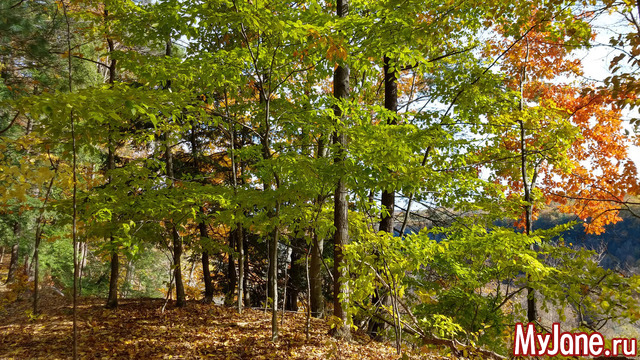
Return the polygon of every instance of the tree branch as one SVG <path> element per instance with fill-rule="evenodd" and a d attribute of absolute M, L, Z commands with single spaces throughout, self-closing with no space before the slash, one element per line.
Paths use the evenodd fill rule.
<path fill-rule="evenodd" d="M 20 114 L 19 110 L 7 127 L 1 130 L 0 131 L 0 135 L 7 131 L 13 126 Z"/>

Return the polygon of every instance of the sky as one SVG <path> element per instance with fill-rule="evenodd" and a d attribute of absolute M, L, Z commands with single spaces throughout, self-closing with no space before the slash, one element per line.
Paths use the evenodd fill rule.
<path fill-rule="evenodd" d="M 603 14 L 592 24 L 597 33 L 594 46 L 589 49 L 577 51 L 577 56 L 581 58 L 584 69 L 584 74 L 585 78 L 599 81 L 603 81 L 612 74 L 609 69 L 609 65 L 614 57 L 620 53 L 609 46 L 609 40 L 613 37 L 619 34 L 625 33 L 629 30 L 629 26 L 626 21 L 619 14 Z M 633 135 L 633 127 L 629 124 L 629 120 L 633 118 L 640 118 L 637 109 L 632 111 L 626 109 L 623 113 L 623 119 L 629 132 Z M 640 148 L 636 146 L 631 146 L 629 154 L 629 158 L 633 160 L 638 168 L 640 168 Z M 620 63 L 624 65 L 624 60 Z"/>

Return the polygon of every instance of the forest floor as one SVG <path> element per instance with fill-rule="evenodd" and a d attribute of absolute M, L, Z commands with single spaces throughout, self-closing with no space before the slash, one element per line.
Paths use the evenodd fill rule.
<path fill-rule="evenodd" d="M 121 300 L 118 310 L 108 310 L 104 308 L 104 299 L 82 297 L 79 301 L 77 318 L 78 328 L 78 354 L 81 359 L 341 359 L 398 359 L 394 348 L 389 345 L 371 341 L 365 334 L 356 334 L 355 339 L 349 342 L 335 340 L 328 335 L 329 327 L 325 320 L 311 319 L 309 340 L 306 336 L 306 319 L 303 313 L 287 313 L 280 329 L 279 339 L 275 344 L 271 340 L 270 314 L 260 310 L 248 309 L 241 315 L 233 308 L 190 301 L 185 308 L 180 309 L 172 307 L 171 301 L 163 313 L 164 299 L 133 299 Z M 70 358 L 72 353 L 72 309 L 70 299 L 51 291 L 44 290 L 40 302 L 41 315 L 35 317 L 31 316 L 30 292 L 26 286 L 4 286 L 7 270 L 6 260 L 0 268 L 0 359 L 57 359 Z M 424 354 L 410 357 L 417 359 L 436 359 L 431 355 Z"/>

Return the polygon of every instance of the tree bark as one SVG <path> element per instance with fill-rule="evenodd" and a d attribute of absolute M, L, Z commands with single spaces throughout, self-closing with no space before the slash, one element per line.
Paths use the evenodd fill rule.
<path fill-rule="evenodd" d="M 291 311 L 298 311 L 298 304 L 297 302 L 300 291 L 302 289 L 306 286 L 304 278 L 305 268 L 300 262 L 300 260 L 304 254 L 302 247 L 305 243 L 303 239 L 296 238 L 292 247 L 290 267 L 286 290 L 285 309 Z"/>
<path fill-rule="evenodd" d="M 339 269 L 343 264 L 343 248 L 348 242 L 348 208 L 346 183 L 342 174 L 336 185 L 334 197 L 334 225 L 336 229 L 334 236 L 334 264 L 333 268 L 334 286 L 334 316 L 338 317 L 341 321 L 341 325 L 336 327 L 333 333 L 334 337 L 344 339 L 350 338 L 350 326 L 347 314 L 344 309 L 342 303 L 347 303 L 349 294 L 345 280 L 348 275 Z M 341 64 L 334 70 L 333 87 L 333 96 L 338 100 L 348 99 L 349 95 L 349 67 L 345 64 Z M 337 151 L 335 155 L 334 162 L 341 172 L 346 153 L 347 139 L 344 133 L 337 130 L 334 136 L 334 142 L 337 146 Z M 348 0 L 337 0 L 337 16 L 342 17 L 346 16 L 348 12 Z M 343 116 L 341 109 L 335 105 L 334 110 L 335 117 L 339 118 Z"/>
<path fill-rule="evenodd" d="M 25 254 L 25 256 L 23 264 L 24 264 L 23 269 L 23 274 L 28 277 L 30 276 L 31 271 L 31 267 L 33 263 L 33 261 L 30 262 L 29 259 L 29 254 Z"/>
<path fill-rule="evenodd" d="M 110 241 L 112 248 L 111 255 L 109 292 L 106 307 L 113 309 L 118 306 L 118 289 L 119 265 L 119 256 L 116 244 L 113 235 L 110 235 Z M 115 170 L 115 158 L 113 142 L 111 135 L 109 133 L 108 156 L 108 171 Z M 113 179 L 111 173 L 108 177 L 108 182 L 111 183 Z"/>
<path fill-rule="evenodd" d="M 17 271 L 19 259 L 18 261 L 19 245 L 20 244 L 16 241 L 12 247 L 11 250 L 11 255 L 8 275 L 6 281 L 7 284 L 12 282 L 15 281 L 15 275 Z"/>
<path fill-rule="evenodd" d="M 237 305 L 237 309 L 240 314 L 243 312 L 244 288 L 245 282 L 245 267 L 244 269 L 245 255 L 242 224 L 236 222 L 235 237 L 235 242 L 237 246 L 238 254 L 238 278 Z M 234 124 L 230 120 L 229 125 L 229 132 L 231 136 L 230 143 L 230 155 L 232 167 L 231 168 L 231 177 L 234 190 L 234 196 L 237 195 L 237 187 L 238 183 L 237 174 L 237 167 L 235 158 L 236 132 Z M 227 98 L 225 93 L 225 104 Z M 228 110 L 228 105 L 224 107 Z"/>
<path fill-rule="evenodd" d="M 133 275 L 135 271 L 135 266 L 133 260 L 134 259 L 129 259 L 129 260 L 126 265 L 126 268 L 125 281 L 123 285 L 122 296 L 126 299 L 131 293 L 133 279 Z"/>
<path fill-rule="evenodd" d="M 13 229 L 15 241 L 11 249 L 11 255 L 8 274 L 6 281 L 7 284 L 15 281 L 15 276 L 17 272 L 19 260 L 19 239 L 22 234 L 22 227 L 19 222 L 15 222 Z"/>
<path fill-rule="evenodd" d="M 242 227 L 238 224 L 235 232 L 236 238 L 236 244 L 238 248 L 238 289 L 237 308 L 239 313 L 243 313 L 244 287 L 245 280 L 244 267 L 244 252 L 243 231 Z"/>
<path fill-rule="evenodd" d="M 117 251 L 111 251 L 110 270 L 110 275 L 109 292 L 106 307 L 112 309 L 116 308 L 118 305 L 118 288 L 119 266 L 119 255 Z M 110 242 L 114 242 L 112 235 Z"/>
<path fill-rule="evenodd" d="M 324 239 L 320 239 L 314 231 L 310 265 L 310 298 L 311 316 L 318 318 L 322 318 L 324 311 L 324 298 L 322 290 L 323 285 L 322 268 L 322 256 L 324 245 Z"/>
<path fill-rule="evenodd" d="M 523 199 L 525 203 L 524 207 L 525 219 L 525 233 L 530 236 L 532 232 L 532 213 L 533 207 L 531 191 L 532 191 L 534 184 L 533 180 L 530 182 L 528 174 L 528 166 L 526 140 L 526 129 L 523 120 L 519 120 L 520 129 L 521 173 L 523 184 Z M 537 321 L 537 315 L 535 290 L 532 286 L 527 286 L 527 319 L 530 324 Z M 520 100 L 519 109 L 521 113 L 525 111 L 524 88 L 524 84 L 526 76 L 526 63 L 529 58 L 528 46 L 527 51 L 524 66 L 523 64 L 520 80 Z M 527 274 L 527 281 L 531 280 L 530 274 Z M 531 247 L 533 250 L 534 246 L 532 243 Z"/>
<path fill-rule="evenodd" d="M 244 265 L 243 265 L 245 273 L 243 277 L 243 281 L 244 301 L 245 306 L 251 306 L 251 298 L 249 289 L 248 285 L 249 285 L 247 273 L 249 270 L 249 243 L 247 233 L 246 231 L 243 231 L 243 237 L 242 242 L 243 240 L 244 256 Z"/>
<path fill-rule="evenodd" d="M 182 240 L 177 231 L 175 224 L 172 224 L 173 250 L 174 274 L 174 278 L 176 289 L 176 307 L 184 307 L 186 304 L 186 300 L 184 286 L 182 276 L 181 267 L 182 245 Z"/>
<path fill-rule="evenodd" d="M 208 251 L 209 240 L 204 240 L 209 238 L 205 218 L 206 214 L 206 210 L 204 206 L 201 206 L 200 210 L 202 217 L 198 225 L 200 233 L 200 244 L 204 249 L 201 255 L 201 259 L 203 272 L 203 280 L 205 289 L 203 302 L 207 304 L 213 302 L 214 290 L 211 275 L 210 268 L 209 249 Z M 199 162 L 200 153 L 199 152 L 197 140 L 195 123 L 192 123 L 191 138 L 191 147 L 193 159 L 194 172 L 200 176 L 201 172 Z M 199 181 L 204 184 L 205 180 L 203 179 Z"/>
<path fill-rule="evenodd" d="M 322 259 L 324 247 L 324 238 L 319 238 L 314 230 L 313 235 L 313 242 L 311 245 L 311 257 L 309 273 L 310 280 L 310 306 L 311 316 L 318 318 L 322 317 L 324 313 L 324 299 L 323 292 Z M 325 156 L 325 143 L 324 138 L 319 138 L 318 143 L 316 157 L 319 159 Z M 321 208 L 322 196 L 319 195 L 316 200 L 316 205 L 320 209 Z"/>
<path fill-rule="evenodd" d="M 109 292 L 106 307 L 113 309 L 118 307 L 118 291 L 119 263 L 119 256 L 113 235 L 109 236 L 112 249 L 111 255 Z M 110 61 L 108 70 L 109 74 L 108 83 L 113 85 L 115 81 L 116 71 L 116 60 L 112 55 L 115 49 L 114 41 L 108 37 L 107 40 L 108 49 L 110 56 Z M 110 172 L 115 169 L 115 148 L 112 136 L 112 128 L 109 124 L 108 145 L 107 171 Z M 111 172 L 108 177 L 108 184 L 112 183 L 113 180 Z M 108 13 L 105 9 L 105 18 L 108 17 Z"/>
<path fill-rule="evenodd" d="M 40 209 L 38 217 L 36 221 L 36 229 L 33 260 L 34 266 L 33 302 L 33 307 L 32 311 L 34 315 L 38 315 L 39 287 L 39 249 L 42 235 L 44 211 L 50 195 L 53 184 L 55 179 L 55 174 L 49 182 L 43 204 Z M 57 175 L 57 168 L 56 173 Z"/>
<path fill-rule="evenodd" d="M 398 105 L 397 82 L 395 71 L 391 71 L 390 60 L 389 56 L 384 56 L 384 78 L 385 90 L 384 105 L 386 109 L 396 114 Z M 382 193 L 381 203 L 383 211 L 379 227 L 379 231 L 385 232 L 393 236 L 394 232 L 395 191 L 384 189 Z M 368 330 L 371 337 L 376 340 L 381 340 L 381 332 L 386 328 L 386 323 L 373 316 L 370 322 Z M 377 288 L 371 302 L 375 304 L 379 302 L 383 305 L 390 305 L 389 294 L 385 294 L 383 289 Z M 392 118 L 388 120 L 388 125 L 394 125 L 397 123 L 395 118 Z"/>
<path fill-rule="evenodd" d="M 84 274 L 84 270 L 86 266 L 86 262 L 88 250 L 88 244 L 85 240 L 85 242 L 81 243 L 81 249 L 82 249 L 79 269 L 78 280 L 78 296 L 82 296 L 82 291 L 83 287 L 82 286 L 83 282 L 82 282 Z"/>
<path fill-rule="evenodd" d="M 396 114 L 398 105 L 397 82 L 395 71 L 390 71 L 390 58 L 386 55 L 384 58 L 384 67 L 385 99 L 385 109 L 386 109 Z M 382 193 L 381 205 L 389 213 L 385 214 L 382 214 L 379 230 L 389 233 L 393 236 L 394 230 L 394 221 L 395 191 L 385 189 Z M 395 118 L 391 118 L 388 122 L 389 125 L 394 125 L 397 123 Z"/>
<path fill-rule="evenodd" d="M 270 263 L 269 276 L 272 280 L 271 284 L 272 302 L 272 336 L 271 340 L 275 342 L 278 338 L 278 332 L 277 309 L 278 301 L 277 278 L 277 259 L 279 236 L 279 229 L 277 224 L 272 238 L 272 242 L 269 251 Z M 278 201 L 276 203 L 276 218 L 278 218 L 280 211 L 280 205 Z"/>
<path fill-rule="evenodd" d="M 202 252 L 202 258 L 203 278 L 205 289 L 203 303 L 210 303 L 213 301 L 214 289 L 211 276 L 210 270 L 209 257 L 209 253 L 207 249 Z M 199 225 L 199 227 L 201 238 L 201 243 L 203 238 L 208 238 L 208 234 L 207 232 L 206 225 L 203 220 Z"/>
<path fill-rule="evenodd" d="M 232 303 L 235 290 L 237 283 L 237 275 L 235 267 L 235 259 L 233 255 L 233 252 L 235 248 L 235 240 L 236 236 L 235 234 L 236 230 L 234 230 L 229 233 L 228 238 L 228 243 L 229 251 L 228 255 L 227 272 L 227 292 L 225 295 L 225 303 L 228 305 Z"/>
<path fill-rule="evenodd" d="M 186 301 L 183 281 L 181 269 L 182 243 L 182 239 L 179 235 L 175 224 L 172 220 L 170 225 L 173 247 L 173 271 L 176 290 L 176 307 L 182 307 L 186 305 Z M 171 140 L 171 135 L 167 133 L 164 134 L 165 148 L 165 158 L 167 181 L 168 188 L 174 188 L 174 181 L 175 177 L 173 165 L 173 160 Z M 170 58 L 172 54 L 172 42 L 169 40 L 166 41 L 165 56 Z M 170 90 L 171 86 L 171 80 L 165 80 L 165 89 Z"/>

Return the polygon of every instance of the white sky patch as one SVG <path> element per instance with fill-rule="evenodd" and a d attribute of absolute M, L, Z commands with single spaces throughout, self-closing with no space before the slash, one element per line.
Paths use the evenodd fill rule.
<path fill-rule="evenodd" d="M 621 34 L 625 34 L 632 31 L 631 26 L 620 14 L 614 13 L 612 14 L 602 14 L 592 23 L 593 27 L 597 34 L 594 44 L 591 48 L 583 50 L 576 51 L 576 56 L 581 59 L 584 71 L 585 80 L 595 81 L 603 84 L 605 79 L 613 75 L 610 70 L 610 64 L 614 57 L 621 53 L 610 45 L 610 39 Z M 632 125 L 628 121 L 633 118 L 640 118 L 640 115 L 637 109 L 631 110 L 625 109 L 622 114 L 624 125 L 631 135 L 635 132 Z M 640 148 L 632 144 L 629 148 L 629 158 L 640 168 Z M 625 66 L 626 60 L 622 60 L 619 65 Z"/>

